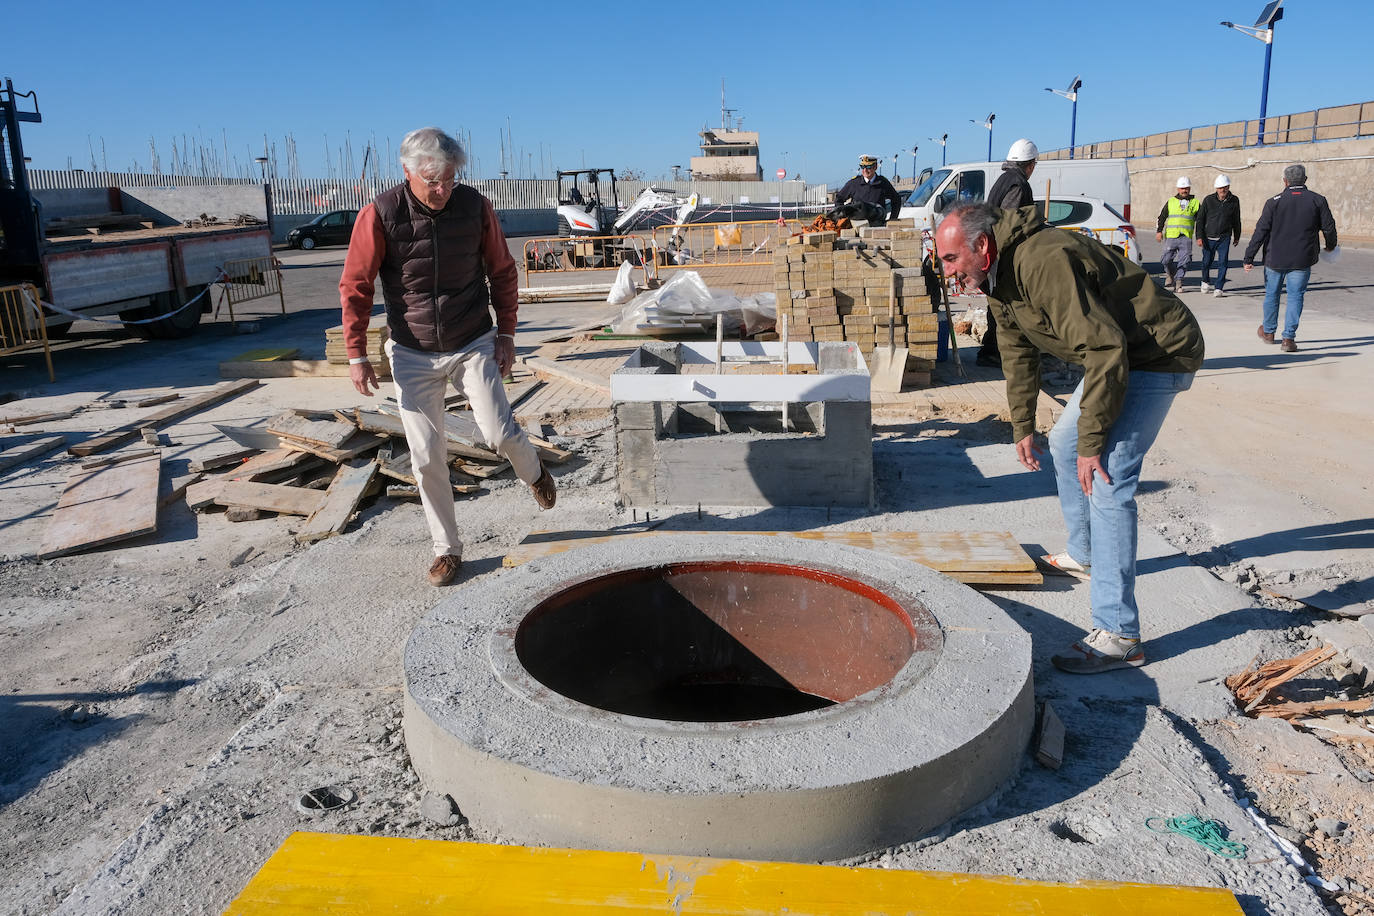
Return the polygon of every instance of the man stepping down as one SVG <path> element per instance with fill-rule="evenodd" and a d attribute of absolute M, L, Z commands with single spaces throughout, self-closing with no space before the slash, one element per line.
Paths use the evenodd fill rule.
<path fill-rule="evenodd" d="M 1155 439 L 1176 394 L 1187 389 L 1203 361 L 1204 345 L 1200 326 L 1182 301 L 1153 282 L 1145 271 L 1116 250 L 1081 234 L 1049 227 L 1033 206 L 1007 212 L 985 204 L 959 206 L 948 213 L 936 232 L 937 249 L 946 269 L 987 293 L 990 316 L 997 324 L 1018 460 L 1028 469 L 1039 470 L 1041 451 L 1033 441 L 1042 351 L 1083 367 L 1085 374 L 1049 437 L 1061 508 L 1069 534 L 1065 554 L 1047 559 L 1090 580 L 1093 632 L 1051 660 L 1064 672 L 1089 674 L 1145 664 L 1135 592 L 1137 544 L 1136 492 L 1144 456 Z"/>
<path fill-rule="evenodd" d="M 444 397 L 449 381 L 469 399 L 474 419 L 488 444 L 509 461 L 516 475 L 530 487 L 540 508 L 550 509 L 557 499 L 554 481 L 514 418 L 502 384 L 514 361 L 518 273 L 490 201 L 454 178 L 467 159 L 458 142 L 436 128 L 423 128 L 406 135 L 399 150 L 406 181 L 383 193 L 358 213 L 339 287 L 351 379 L 359 392 L 370 397 L 380 384 L 366 354 L 366 333 L 373 305 L 375 279 L 380 275 L 390 338 L 386 344 L 413 470 L 436 554 L 427 579 L 438 587 L 452 582 L 461 563 L 462 543 L 458 533 L 444 423 Z"/>

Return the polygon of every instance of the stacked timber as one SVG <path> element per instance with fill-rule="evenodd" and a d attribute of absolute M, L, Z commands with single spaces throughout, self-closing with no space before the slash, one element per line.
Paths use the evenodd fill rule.
<path fill-rule="evenodd" d="M 867 353 L 889 344 L 889 322 L 893 345 L 908 348 L 907 382 L 926 385 L 937 354 L 938 321 L 922 268 L 922 244 L 919 230 L 899 226 L 853 230 L 810 232 L 791 238 L 788 245 L 774 252 L 774 285 L 780 314 L 788 315 L 790 339 L 853 342 Z"/>
<path fill-rule="evenodd" d="M 390 365 L 385 353 L 385 344 L 389 338 L 385 312 L 372 315 L 366 336 L 366 353 L 380 378 L 390 378 Z M 330 364 L 347 365 L 349 360 L 344 337 L 344 328 L 342 324 L 326 330 L 326 359 Z"/>

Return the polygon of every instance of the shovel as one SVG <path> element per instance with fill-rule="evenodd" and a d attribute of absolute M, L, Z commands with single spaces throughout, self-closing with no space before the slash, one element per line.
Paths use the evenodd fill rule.
<path fill-rule="evenodd" d="M 888 343 L 886 348 L 874 348 L 875 363 L 871 381 L 871 389 L 882 392 L 901 392 L 908 358 L 908 347 L 895 347 L 895 270 L 890 274 L 889 291 L 889 300 Z"/>

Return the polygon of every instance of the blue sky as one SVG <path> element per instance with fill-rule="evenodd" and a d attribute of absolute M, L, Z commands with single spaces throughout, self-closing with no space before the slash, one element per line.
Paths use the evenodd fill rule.
<path fill-rule="evenodd" d="M 555 168 L 610 167 L 666 178 L 695 152 L 699 129 L 720 122 L 722 77 L 728 103 L 760 137 L 766 176 L 785 164 L 789 174 L 836 184 L 850 176 L 862 152 L 897 160 L 901 175 L 911 175 L 913 144 L 918 165 L 939 164 L 941 148 L 928 138 L 947 133 L 949 162 L 985 158 L 989 137 L 980 120 L 994 110 L 993 151 L 999 159 L 1013 139 L 1027 135 L 1045 149 L 1068 145 L 1071 103 L 1042 90 L 1082 76 L 1077 135 L 1080 143 L 1258 115 L 1264 45 L 1217 22 L 1253 23 L 1265 0 L 1153 0 L 1149 3 L 1064 2 L 884 3 L 862 6 L 813 2 L 572 5 L 567 3 L 455 4 L 414 0 L 393 6 L 347 0 L 330 3 L 23 3 L 6 15 L 21 40 L 7 42 L 0 66 L 20 91 L 36 90 L 45 122 L 24 125 L 25 151 L 37 168 L 90 168 L 92 158 L 114 170 L 150 167 L 150 138 L 169 172 L 173 146 L 211 147 L 243 168 L 274 143 L 278 168 L 286 169 L 286 137 L 293 136 L 301 175 L 320 178 L 348 140 L 356 170 L 373 138 L 384 157 L 411 128 L 433 124 L 470 137 L 478 178 L 498 177 L 507 122 L 512 143 L 505 165 L 517 177 L 548 177 Z M 1276 29 L 1268 111 L 1277 114 L 1374 99 L 1374 0 L 1288 0 Z"/>

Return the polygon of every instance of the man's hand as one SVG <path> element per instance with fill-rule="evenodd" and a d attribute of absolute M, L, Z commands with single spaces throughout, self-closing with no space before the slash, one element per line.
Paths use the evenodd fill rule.
<path fill-rule="evenodd" d="M 1086 457 L 1080 456 L 1077 459 L 1077 473 L 1080 485 L 1085 495 L 1091 496 L 1093 485 L 1093 474 L 1096 473 L 1101 476 L 1105 483 L 1111 485 L 1111 480 L 1099 456 Z"/>
<path fill-rule="evenodd" d="M 1015 447 L 1018 461 L 1029 470 L 1038 471 L 1040 467 L 1039 456 L 1043 454 L 1043 450 L 1037 447 L 1034 443 L 1032 435 L 1028 435 L 1016 443 Z"/>
<path fill-rule="evenodd" d="M 372 397 L 374 391 L 379 390 L 380 386 L 371 362 L 363 362 L 350 365 L 350 378 L 357 391 L 367 397 Z"/>
<path fill-rule="evenodd" d="M 508 337 L 498 336 L 495 342 L 494 353 L 502 380 L 508 377 L 513 366 L 515 353 L 514 342 Z"/>
<path fill-rule="evenodd" d="M 1196 241 L 1197 247 L 1203 247 L 1204 241 L 1202 237 L 1198 237 Z"/>
<path fill-rule="evenodd" d="M 1243 266 L 1243 270 L 1248 273 L 1252 271 L 1253 267 L 1252 263 L 1245 263 Z"/>
<path fill-rule="evenodd" d="M 1163 233 L 1161 232 L 1156 232 L 1156 240 L 1159 241 L 1163 241 Z"/>

